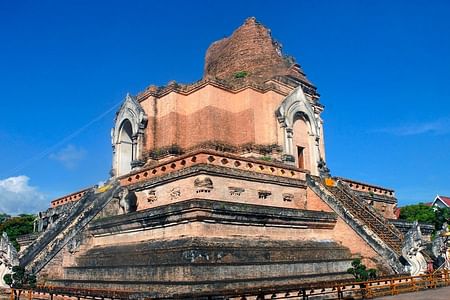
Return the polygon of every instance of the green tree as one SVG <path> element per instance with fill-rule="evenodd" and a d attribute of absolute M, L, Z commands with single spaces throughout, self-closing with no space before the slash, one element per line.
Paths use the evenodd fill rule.
<path fill-rule="evenodd" d="M 31 289 L 36 287 L 36 276 L 27 272 L 23 267 L 19 266 L 14 266 L 12 269 L 12 273 L 4 275 L 3 279 L 5 283 L 9 285 L 12 289 Z M 15 300 L 20 298 L 21 291 L 14 290 Z"/>
<path fill-rule="evenodd" d="M 416 221 L 433 224 L 432 223 L 434 222 L 435 218 L 435 213 L 432 207 L 422 204 L 424 203 L 418 203 L 420 204 L 410 205 L 401 208 L 400 213 L 400 219 L 403 219 L 411 222 Z"/>
<path fill-rule="evenodd" d="M 0 224 L 4 222 L 5 221 L 11 217 L 9 215 L 4 213 L 0 213 Z"/>
<path fill-rule="evenodd" d="M 440 230 L 445 222 L 449 223 L 450 219 L 450 208 L 436 208 L 435 211 L 435 215 L 436 217 L 434 222 L 435 228 L 436 230 Z"/>
<path fill-rule="evenodd" d="M 401 208 L 400 213 L 400 218 L 411 222 L 416 221 L 432 224 L 435 226 L 435 230 L 440 230 L 444 222 L 448 222 L 450 217 L 450 208 L 445 208 L 433 207 L 425 205 L 422 203 L 413 205 L 409 205 Z"/>
<path fill-rule="evenodd" d="M 21 235 L 28 234 L 33 232 L 33 224 L 35 219 L 35 215 L 23 214 L 18 216 L 9 218 L 0 224 L 0 234 L 6 232 L 12 244 L 19 250 L 19 245 L 17 242 L 16 238 Z"/>
<path fill-rule="evenodd" d="M 353 260 L 351 264 L 353 266 L 347 270 L 347 273 L 352 274 L 358 282 L 365 281 L 372 279 L 374 279 L 377 277 L 375 269 L 367 269 L 367 268 L 363 263 L 362 265 L 361 259 L 358 258 Z"/>

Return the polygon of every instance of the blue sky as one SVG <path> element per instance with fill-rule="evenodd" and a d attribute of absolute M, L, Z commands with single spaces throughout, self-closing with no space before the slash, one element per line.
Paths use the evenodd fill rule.
<path fill-rule="evenodd" d="M 0 123 L 0 210 L 12 213 L 44 209 L 52 198 L 95 184 L 107 178 L 111 165 L 110 131 L 117 106 L 128 92 L 135 94 L 151 84 L 164 85 L 171 80 L 187 83 L 201 79 L 205 51 L 211 42 L 229 35 L 249 16 L 254 16 L 271 29 L 274 37 L 282 43 L 284 52 L 295 57 L 319 91 L 324 105 L 325 133 L 327 160 L 333 174 L 394 188 L 401 205 L 432 200 L 436 194 L 450 195 L 450 8 L 450 1 L 163 1 L 0 1 L 0 96 L 2 117 Z"/>

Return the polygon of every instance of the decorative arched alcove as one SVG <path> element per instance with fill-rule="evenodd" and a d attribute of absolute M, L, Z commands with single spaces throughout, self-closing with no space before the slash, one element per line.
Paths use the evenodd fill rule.
<path fill-rule="evenodd" d="M 116 154 L 117 152 L 118 162 L 117 171 L 118 175 L 126 174 L 131 171 L 131 163 L 133 160 L 133 146 L 132 137 L 133 135 L 131 122 L 126 118 L 122 123 L 120 127 L 119 134 L 119 141 L 118 139 Z"/>
<path fill-rule="evenodd" d="M 142 153 L 144 141 L 144 130 L 147 125 L 147 116 L 141 106 L 134 97 L 128 94 L 127 95 L 124 102 L 117 113 L 115 120 L 115 125 L 111 132 L 112 136 L 113 156 L 113 168 L 112 172 L 114 176 L 119 176 L 124 175 L 146 163 L 142 159 Z"/>
<path fill-rule="evenodd" d="M 315 112 L 314 108 L 305 96 L 301 87 L 299 86 L 290 93 L 282 102 L 276 112 L 276 115 L 281 126 L 283 134 L 283 152 L 285 162 L 307 169 L 314 175 L 319 175 L 320 172 L 319 167 L 323 161 L 320 148 L 320 141 L 322 137 L 321 128 L 321 120 L 319 114 Z"/>

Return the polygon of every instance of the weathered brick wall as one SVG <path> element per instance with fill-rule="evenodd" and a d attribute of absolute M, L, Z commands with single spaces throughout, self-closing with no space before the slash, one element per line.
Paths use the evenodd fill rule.
<path fill-rule="evenodd" d="M 292 75 L 304 81 L 308 81 L 302 74 L 291 69 L 294 65 L 294 62 L 283 56 L 281 52 L 281 45 L 272 39 L 270 31 L 265 27 L 253 18 L 248 18 L 243 25 L 236 30 L 230 37 L 217 41 L 210 46 L 206 54 L 205 63 L 204 78 L 215 77 L 229 81 L 242 80 L 234 77 L 236 73 L 244 71 L 248 74 L 243 80 L 257 81 L 264 81 L 278 75 Z"/>
<path fill-rule="evenodd" d="M 156 118 L 154 113 L 148 113 L 149 117 L 148 128 L 146 128 L 146 147 L 145 152 L 174 145 L 187 149 L 206 142 L 217 141 L 236 146 L 247 144 L 282 144 L 280 128 L 274 113 L 285 96 L 272 91 L 262 93 L 249 88 L 236 93 L 209 85 L 188 95 L 173 93 L 168 94 L 155 100 L 151 97 L 140 102 L 146 111 L 152 112 L 156 111 Z"/>
<path fill-rule="evenodd" d="M 138 210 L 144 210 L 150 208 L 169 204 L 199 197 L 206 199 L 270 206 L 300 209 L 305 209 L 306 201 L 306 193 L 305 189 L 292 186 L 279 185 L 274 183 L 264 183 L 236 178 L 230 178 L 208 175 L 201 175 L 184 178 L 148 189 L 136 193 L 138 197 Z M 206 192 L 201 189 L 195 187 L 195 180 L 205 178 L 211 179 L 213 187 Z M 259 191 L 266 191 L 271 193 L 265 198 L 260 198 Z M 175 195 L 173 191 L 180 193 Z"/>
<path fill-rule="evenodd" d="M 336 225 L 332 231 L 324 234 L 322 231 L 317 231 L 317 237 L 321 236 L 323 238 L 329 238 L 339 242 L 344 246 L 349 248 L 353 256 L 361 256 L 361 257 L 368 267 L 377 268 L 384 272 L 390 272 L 389 268 L 380 256 L 341 218 L 339 217 Z M 307 191 L 307 209 L 312 210 L 329 212 L 333 210 L 313 191 L 308 186 Z"/>

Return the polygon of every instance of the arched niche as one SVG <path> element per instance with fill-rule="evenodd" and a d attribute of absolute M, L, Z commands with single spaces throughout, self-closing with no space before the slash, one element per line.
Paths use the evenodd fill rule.
<path fill-rule="evenodd" d="M 295 166 L 301 168 L 310 170 L 312 166 L 313 161 L 314 157 L 311 157 L 312 151 L 311 145 L 315 144 L 311 140 L 313 136 L 311 133 L 310 128 L 311 128 L 309 119 L 307 115 L 301 112 L 297 112 L 293 118 L 293 123 L 292 127 L 293 131 L 292 137 L 293 141 L 293 153 L 295 161 Z"/>
<path fill-rule="evenodd" d="M 321 121 L 318 113 L 316 113 L 314 108 L 305 96 L 300 86 L 290 93 L 282 102 L 276 112 L 276 115 L 281 127 L 283 134 L 283 151 L 285 162 L 309 170 L 314 175 L 319 175 L 319 166 L 323 159 L 320 152 L 320 139 L 322 138 L 321 129 Z M 299 147 L 303 148 L 303 157 L 304 161 L 303 166 L 299 163 Z"/>
<path fill-rule="evenodd" d="M 119 139 L 117 145 L 118 167 L 117 172 L 119 176 L 129 173 L 131 170 L 131 164 L 133 160 L 133 143 L 132 139 L 133 133 L 131 122 L 126 118 L 122 123 L 120 127 L 119 134 Z"/>
<path fill-rule="evenodd" d="M 142 159 L 142 153 L 144 145 L 144 135 L 147 124 L 147 116 L 140 104 L 139 104 L 135 98 L 128 94 L 127 95 L 124 102 L 116 115 L 115 121 L 115 125 L 111 132 L 112 137 L 113 155 L 113 167 L 112 172 L 114 176 L 122 176 L 139 167 L 145 163 Z"/>

